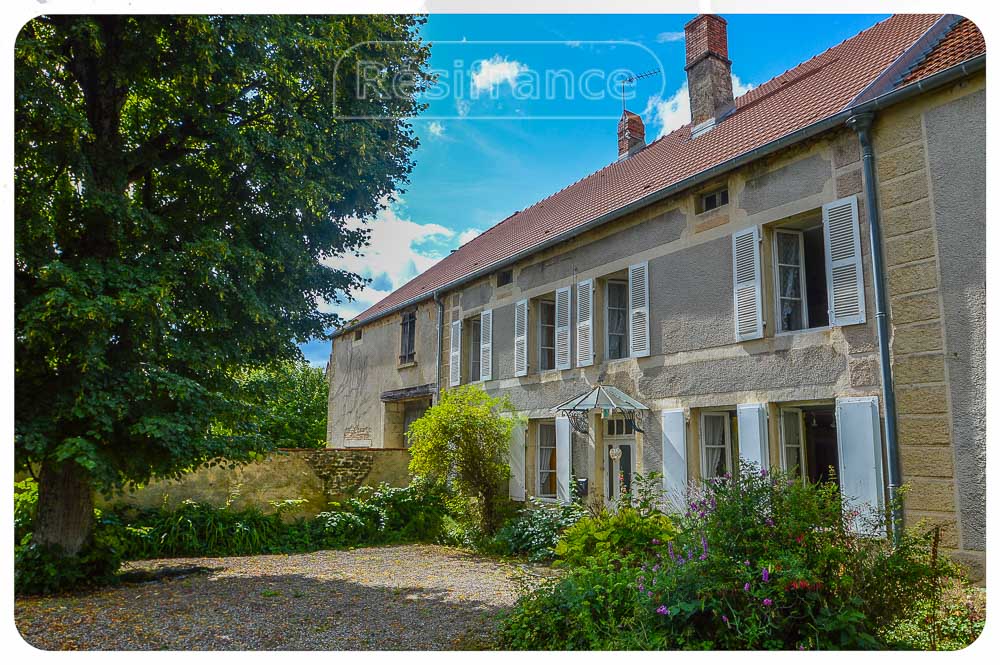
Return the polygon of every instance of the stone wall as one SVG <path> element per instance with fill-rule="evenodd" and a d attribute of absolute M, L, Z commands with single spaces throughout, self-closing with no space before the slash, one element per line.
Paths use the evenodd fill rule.
<path fill-rule="evenodd" d="M 294 516 L 312 516 L 326 509 L 329 502 L 343 499 L 364 486 L 376 486 L 383 482 L 400 488 L 408 483 L 409 451 L 401 449 L 343 450 L 329 449 L 289 449 L 275 452 L 262 461 L 230 469 L 226 464 L 200 469 L 175 480 L 156 481 L 122 497 L 97 498 L 98 505 L 121 503 L 141 508 L 174 507 L 186 499 L 222 507 L 230 500 L 235 508 L 256 507 L 266 512 L 274 511 L 271 502 L 304 498 L 306 502 Z"/>
<path fill-rule="evenodd" d="M 977 580 L 985 577 L 985 173 L 985 97 L 981 80 L 963 83 L 880 116 L 874 135 L 892 330 L 892 357 L 897 400 L 901 471 L 910 491 L 906 499 L 906 522 L 941 527 L 942 545 L 951 550 Z"/>

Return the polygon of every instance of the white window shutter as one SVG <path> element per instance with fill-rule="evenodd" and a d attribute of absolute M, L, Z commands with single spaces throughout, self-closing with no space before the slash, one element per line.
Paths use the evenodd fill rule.
<path fill-rule="evenodd" d="M 450 386 L 458 386 L 461 382 L 461 343 L 462 329 L 461 320 L 456 320 L 451 323 L 450 356 L 449 354 L 449 382 Z"/>
<path fill-rule="evenodd" d="M 562 503 L 571 503 L 570 482 L 571 438 L 570 420 L 564 416 L 560 416 L 555 419 L 556 441 L 556 499 Z"/>
<path fill-rule="evenodd" d="M 571 350 L 570 346 L 571 332 L 571 289 L 567 287 L 556 290 L 555 303 L 555 369 L 567 369 L 571 368 Z"/>
<path fill-rule="evenodd" d="M 644 357 L 650 355 L 649 342 L 649 299 L 648 276 L 648 263 L 644 262 L 629 266 L 628 272 L 629 284 L 629 343 L 630 357 Z"/>
<path fill-rule="evenodd" d="M 528 325 L 528 300 L 522 300 L 515 303 L 514 316 L 515 320 L 514 325 L 514 376 L 519 377 L 526 376 L 528 368 L 528 345 L 527 341 Z"/>
<path fill-rule="evenodd" d="M 866 321 L 861 243 L 857 199 L 855 195 L 823 205 L 823 221 L 826 250 L 826 266 L 831 325 L 843 326 L 862 323 Z"/>
<path fill-rule="evenodd" d="M 874 508 L 881 514 L 884 509 L 883 462 L 878 397 L 861 397 L 857 398 L 837 398 L 836 403 L 836 415 L 840 489 L 847 509 L 861 511 L 862 515 Z M 855 521 L 855 528 L 859 530 L 863 525 L 860 516 Z M 885 534 L 883 523 L 880 535 Z"/>
<path fill-rule="evenodd" d="M 492 310 L 484 310 L 480 316 L 481 327 L 480 328 L 481 333 L 480 356 L 480 380 L 487 381 L 492 379 Z"/>
<path fill-rule="evenodd" d="M 686 425 L 683 409 L 666 410 L 661 413 L 662 435 L 662 461 L 663 491 L 676 510 L 683 511 L 686 504 L 687 486 Z"/>
<path fill-rule="evenodd" d="M 769 457 L 767 411 L 767 404 L 757 403 L 737 405 L 738 438 L 740 457 L 745 460 L 754 463 L 762 469 L 769 470 Z"/>
<path fill-rule="evenodd" d="M 759 231 L 756 226 L 733 234 L 733 266 L 735 325 L 737 341 L 742 341 L 761 338 L 763 334 Z"/>
<path fill-rule="evenodd" d="M 508 459 L 511 473 L 509 481 L 509 496 L 512 500 L 525 501 L 525 425 L 516 421 L 512 428 L 509 446 L 509 454 Z"/>
<path fill-rule="evenodd" d="M 593 341 L 593 279 L 588 279 L 577 283 L 577 367 L 591 366 L 594 360 Z"/>

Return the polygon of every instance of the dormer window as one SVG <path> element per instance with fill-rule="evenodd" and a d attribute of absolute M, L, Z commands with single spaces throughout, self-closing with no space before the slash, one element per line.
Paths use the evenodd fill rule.
<path fill-rule="evenodd" d="M 728 204 L 729 203 L 728 188 L 722 188 L 702 195 L 701 200 L 700 212 L 706 212 Z"/>

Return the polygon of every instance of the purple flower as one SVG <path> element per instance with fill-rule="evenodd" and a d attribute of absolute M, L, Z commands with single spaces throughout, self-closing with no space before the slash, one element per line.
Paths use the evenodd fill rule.
<path fill-rule="evenodd" d="M 692 510 L 697 510 L 698 506 L 697 505 L 695 502 L 691 502 L 690 506 Z"/>
<path fill-rule="evenodd" d="M 653 594 L 652 591 L 647 591 L 647 597 L 652 597 Z"/>
<path fill-rule="evenodd" d="M 744 590 L 745 592 L 749 592 L 750 588 L 750 584 L 748 581 L 744 586 Z"/>
<path fill-rule="evenodd" d="M 652 542 L 653 545 L 659 545 L 660 543 L 659 539 L 655 538 L 653 538 L 651 542 Z"/>
<path fill-rule="evenodd" d="M 773 601 L 769 598 L 765 598 L 763 601 L 763 605 L 767 607 L 771 607 L 773 605 Z"/>
<path fill-rule="evenodd" d="M 749 560 L 746 560 L 743 562 L 745 566 L 749 566 L 750 564 Z"/>
<path fill-rule="evenodd" d="M 659 564 L 653 565 L 652 572 L 658 572 L 659 568 L 660 568 Z"/>
<path fill-rule="evenodd" d="M 727 624 L 728 627 L 729 621 L 727 615 L 723 614 L 721 618 L 723 622 Z"/>
<path fill-rule="evenodd" d="M 775 524 L 772 518 L 768 517 L 766 521 L 766 525 L 770 527 L 774 527 L 776 525 Z"/>
<path fill-rule="evenodd" d="M 768 473 L 766 469 L 762 468 L 760 472 L 760 476 L 763 478 L 767 476 L 767 472 Z"/>
<path fill-rule="evenodd" d="M 670 615 L 670 610 L 664 605 L 659 606 L 656 611 L 658 614 L 665 615 Z"/>
<path fill-rule="evenodd" d="M 643 584 L 639 582 L 638 586 L 638 590 L 641 592 L 645 591 L 645 588 Z"/>
<path fill-rule="evenodd" d="M 671 541 L 669 542 L 668 543 L 668 553 L 671 560 L 675 560 L 674 550 L 672 541 Z"/>
<path fill-rule="evenodd" d="M 769 571 L 766 567 L 762 569 L 762 579 L 765 583 L 769 581 Z"/>

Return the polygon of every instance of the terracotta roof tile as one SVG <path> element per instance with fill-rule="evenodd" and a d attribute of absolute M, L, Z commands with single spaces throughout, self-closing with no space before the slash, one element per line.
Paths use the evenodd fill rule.
<path fill-rule="evenodd" d="M 359 322 L 375 318 L 398 304 L 422 297 L 429 297 L 434 289 L 543 243 L 547 239 L 620 208 L 652 192 L 681 181 L 841 111 L 857 95 L 937 21 L 940 15 L 906 15 L 891 17 L 737 98 L 734 112 L 709 131 L 691 140 L 689 124 L 655 140 L 632 157 L 615 162 L 498 223 L 359 315 Z M 944 63 L 961 56 L 962 48 L 947 47 L 948 58 L 932 55 L 935 62 Z M 609 146 L 615 137 L 609 133 Z"/>
<path fill-rule="evenodd" d="M 914 66 L 903 77 L 899 85 L 908 84 L 949 68 L 977 56 L 985 54 L 986 49 L 984 37 L 976 25 L 969 20 L 962 17 L 951 29 L 930 51 L 925 57 Z"/>

